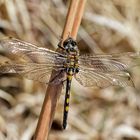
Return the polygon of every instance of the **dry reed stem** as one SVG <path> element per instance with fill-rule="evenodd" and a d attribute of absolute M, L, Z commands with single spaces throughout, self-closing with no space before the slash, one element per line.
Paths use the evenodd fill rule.
<path fill-rule="evenodd" d="M 35 140 L 46 140 L 48 137 L 52 122 L 55 111 L 57 100 L 61 92 L 62 86 L 62 84 L 58 85 L 48 85 L 48 86 L 42 109 L 38 123 L 35 135 Z M 76 39 L 77 34 L 80 24 L 83 12 L 84 4 L 85 4 L 85 0 L 71 0 L 71 1 L 67 15 L 66 21 L 62 35 L 62 42 L 70 35 L 72 30 L 73 30 L 73 34 L 75 36 L 70 36 Z M 73 20 L 77 20 L 76 22 Z M 74 30 L 75 28 L 76 30 L 75 32 Z M 52 74 L 53 76 L 53 71 Z M 78 10 L 80 11 L 77 11 Z M 76 15 L 77 14 L 79 15 Z"/>
<path fill-rule="evenodd" d="M 74 23 L 72 29 L 71 35 L 75 40 L 77 35 L 77 34 L 81 21 L 83 15 L 84 9 L 86 2 L 86 0 L 80 0 L 77 7 L 77 11 L 74 19 Z"/>
<path fill-rule="evenodd" d="M 62 35 L 62 40 L 64 40 L 69 36 L 71 36 L 71 32 L 73 27 L 74 22 L 76 13 L 77 11 L 77 9 L 79 2 L 80 1 L 82 0 L 72 0 L 71 1 L 70 5 L 66 19 L 66 21 Z"/>

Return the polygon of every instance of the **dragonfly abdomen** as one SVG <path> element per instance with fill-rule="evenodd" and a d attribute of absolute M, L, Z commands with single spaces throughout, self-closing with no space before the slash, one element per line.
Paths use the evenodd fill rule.
<path fill-rule="evenodd" d="M 67 77 L 66 91 L 65 97 L 64 108 L 63 122 L 63 129 L 65 129 L 67 125 L 67 121 L 69 108 L 70 92 L 71 82 L 72 75 L 71 77 Z"/>

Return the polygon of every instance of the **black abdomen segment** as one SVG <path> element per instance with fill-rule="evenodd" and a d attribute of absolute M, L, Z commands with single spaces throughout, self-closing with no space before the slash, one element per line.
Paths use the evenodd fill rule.
<path fill-rule="evenodd" d="M 64 108 L 63 121 L 63 129 L 65 129 L 67 125 L 67 121 L 69 108 L 69 104 L 70 94 L 71 82 L 72 76 L 70 75 L 69 74 L 67 78 L 66 89 L 65 100 L 64 104 Z"/>

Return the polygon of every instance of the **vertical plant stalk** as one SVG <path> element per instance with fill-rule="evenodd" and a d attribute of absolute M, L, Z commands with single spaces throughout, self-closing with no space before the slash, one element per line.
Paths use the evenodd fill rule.
<path fill-rule="evenodd" d="M 80 27 L 81 20 L 84 12 L 85 5 L 87 0 L 80 0 L 77 7 L 77 11 L 75 16 L 73 25 L 71 35 L 74 39 L 76 39 L 79 27 Z"/>
<path fill-rule="evenodd" d="M 68 11 L 66 19 L 66 21 L 62 35 L 62 42 L 69 36 L 71 36 L 71 33 L 73 26 L 76 14 L 78 5 L 80 3 L 78 2 L 82 0 L 71 0 L 71 1 Z"/>
<path fill-rule="evenodd" d="M 48 138 L 49 133 L 52 123 L 54 115 L 57 102 L 57 98 L 58 99 L 62 89 L 62 84 L 58 85 L 48 85 L 47 92 L 46 90 L 46 95 L 44 101 L 40 115 L 36 130 L 34 140 L 47 140 Z M 71 0 L 71 1 L 67 15 L 65 24 L 64 29 L 62 35 L 62 42 L 69 36 L 74 37 L 72 38 L 76 39 L 77 32 L 80 25 L 81 20 L 82 14 L 79 14 L 81 17 L 76 19 L 76 20 L 80 20 L 79 22 L 76 22 L 80 24 L 74 24 L 75 17 L 77 17 L 76 14 L 79 13 L 77 10 L 84 11 L 79 9 L 81 8 L 77 5 L 81 5 L 80 2 L 84 1 L 82 0 Z M 74 28 L 78 29 L 74 32 L 74 36 L 71 36 L 71 33 L 74 29 L 73 25 L 75 26 L 79 26 Z M 54 73 L 55 72 L 52 72 L 52 76 Z"/>

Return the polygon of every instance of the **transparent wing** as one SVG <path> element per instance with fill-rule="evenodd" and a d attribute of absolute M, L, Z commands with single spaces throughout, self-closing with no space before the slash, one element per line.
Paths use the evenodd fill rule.
<path fill-rule="evenodd" d="M 101 72 L 97 72 L 89 70 L 82 69 L 75 75 L 75 79 L 82 85 L 86 87 L 90 87 L 95 86 L 102 88 L 107 87 L 111 85 L 122 86 L 120 87 L 129 86 L 134 86 L 134 85 L 129 74 L 129 73 L 121 71 L 117 72 L 118 73 L 114 72 L 106 73 Z"/>
<path fill-rule="evenodd" d="M 41 48 L 26 42 L 21 41 L 21 40 L 9 38 L 10 39 L 0 40 L 0 44 L 6 53 L 10 54 L 14 56 L 14 59 L 11 64 L 8 64 L 0 65 L 0 73 L 17 73 L 29 79 L 47 83 L 48 83 L 50 79 L 51 82 L 58 82 L 57 79 L 60 81 L 62 75 L 61 71 L 63 71 L 63 62 L 65 61 L 66 57 L 66 56 L 62 54 L 45 48 Z M 57 72 L 51 77 L 51 81 L 50 78 L 50 77 L 52 70 L 54 70 Z"/>
<path fill-rule="evenodd" d="M 138 65 L 137 60 L 140 59 L 140 53 L 127 52 L 127 53 L 114 54 L 104 55 L 98 55 L 100 54 L 94 55 L 87 55 L 79 56 L 79 68 L 86 68 L 90 70 L 93 70 L 99 72 L 112 72 L 116 71 L 125 70 L 131 67 Z"/>
<path fill-rule="evenodd" d="M 0 73 L 17 73 L 29 79 L 38 81 L 46 83 L 54 83 L 58 84 L 57 83 L 62 81 L 62 76 L 63 68 L 59 66 L 56 65 L 55 68 L 52 64 L 52 66 L 47 64 L 28 63 L 24 63 L 26 64 L 13 64 L 1 65 L 0 68 Z M 50 78 L 50 77 L 53 69 L 54 70 L 57 72 L 55 72 L 56 74 L 51 77 L 51 81 Z"/>
<path fill-rule="evenodd" d="M 55 64 L 63 63 L 64 60 L 65 62 L 66 56 L 60 53 L 44 48 L 38 47 L 32 44 L 16 39 L 9 38 L 9 39 L 0 40 L 0 46 L 2 46 L 6 52 L 7 51 L 9 53 L 15 55 L 13 56 L 18 56 L 18 57 L 26 60 L 27 61 L 39 63 L 54 63 L 54 59 L 58 61 L 55 61 Z"/>

